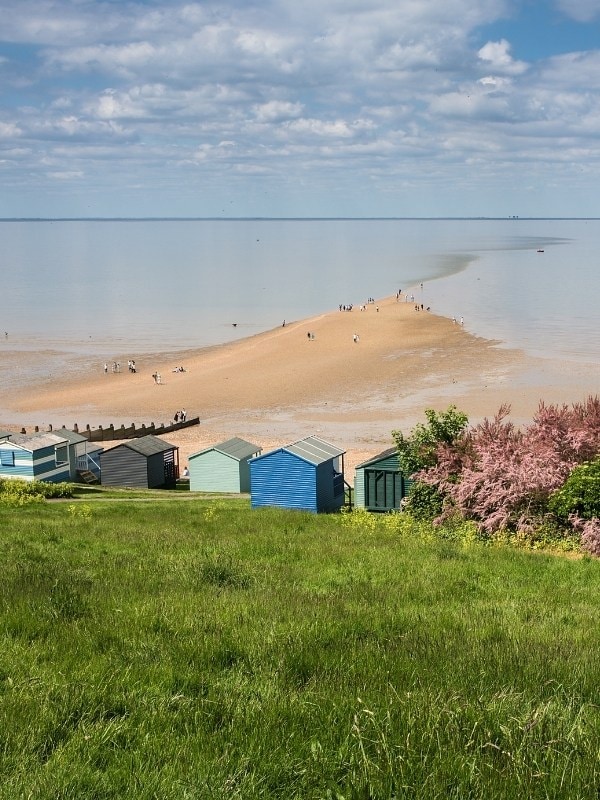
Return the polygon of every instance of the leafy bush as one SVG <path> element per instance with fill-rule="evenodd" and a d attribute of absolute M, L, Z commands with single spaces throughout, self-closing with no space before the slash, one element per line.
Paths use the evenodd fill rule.
<path fill-rule="evenodd" d="M 506 545 L 526 550 L 565 553 L 581 552 L 581 534 L 573 528 L 568 529 L 558 524 L 556 520 L 551 518 L 546 518 L 534 527 L 516 531 L 505 529 L 489 534 L 485 534 L 486 538 L 491 544 Z"/>
<path fill-rule="evenodd" d="M 585 520 L 600 516 L 600 457 L 594 461 L 575 467 L 562 487 L 551 496 L 549 503 L 550 508 L 560 519 L 567 521 L 574 514 Z"/>
<path fill-rule="evenodd" d="M 3 482 L 0 486 L 0 503 L 12 506 L 21 506 L 44 501 L 43 495 L 28 490 L 28 484 L 24 481 L 11 479 Z"/>
<path fill-rule="evenodd" d="M 408 437 L 400 431 L 391 431 L 397 446 L 401 468 L 406 475 L 410 475 L 417 471 L 434 465 L 437 461 L 438 446 L 441 444 L 452 445 L 465 429 L 468 423 L 467 415 L 457 410 L 456 406 L 451 405 L 445 412 L 437 412 L 432 409 L 426 409 L 424 413 L 427 419 L 427 424 L 418 423 Z"/>
<path fill-rule="evenodd" d="M 443 496 L 435 487 L 425 483 L 415 481 L 410 487 L 405 508 L 414 518 L 420 521 L 430 521 L 437 517 L 442 513 L 443 505 Z"/>
<path fill-rule="evenodd" d="M 60 483 L 52 483 L 40 481 L 28 481 L 20 479 L 0 479 L 0 502 L 15 506 L 38 502 L 51 498 L 69 498 L 73 496 L 74 488 L 72 484 L 64 482 Z"/>
<path fill-rule="evenodd" d="M 73 497 L 75 488 L 73 484 L 67 482 L 53 483 L 38 481 L 33 481 L 34 485 L 36 486 L 36 490 L 46 498 L 50 499 L 63 498 L 69 498 Z"/>

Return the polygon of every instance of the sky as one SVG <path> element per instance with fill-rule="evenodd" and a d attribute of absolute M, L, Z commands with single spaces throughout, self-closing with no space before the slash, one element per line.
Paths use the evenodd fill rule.
<path fill-rule="evenodd" d="M 0 0 L 0 217 L 327 217 L 600 216 L 600 0 L 232 0 L 175 2 L 153 0 Z"/>

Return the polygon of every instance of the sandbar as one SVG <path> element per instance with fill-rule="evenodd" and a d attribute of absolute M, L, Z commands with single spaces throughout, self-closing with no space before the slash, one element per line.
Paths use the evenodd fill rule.
<path fill-rule="evenodd" d="M 73 427 L 171 422 L 176 411 L 186 410 L 188 418 L 199 416 L 202 424 L 164 437 L 179 447 L 181 466 L 190 454 L 235 435 L 262 446 L 264 451 L 314 434 L 347 451 L 346 470 L 393 444 L 392 429 L 407 431 L 423 420 L 425 408 L 443 410 L 453 403 L 474 423 L 494 415 L 503 403 L 511 404 L 511 417 L 517 425 L 529 422 L 540 403 L 573 403 L 597 393 L 598 371 L 583 364 L 537 359 L 469 333 L 460 323 L 419 308 L 402 297 L 384 298 L 349 311 L 336 310 L 305 320 L 289 322 L 275 329 L 234 342 L 206 348 L 148 355 L 123 354 L 121 372 L 104 371 L 100 362 L 82 373 L 11 391 L 0 386 L 0 428 Z M 136 373 L 127 371 L 127 358 L 136 359 Z M 152 376 L 159 372 L 160 385 Z"/>

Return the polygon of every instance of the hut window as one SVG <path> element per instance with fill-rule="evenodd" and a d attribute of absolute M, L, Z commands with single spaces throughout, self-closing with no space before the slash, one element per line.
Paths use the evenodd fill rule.
<path fill-rule="evenodd" d="M 5 466 L 14 466 L 15 462 L 14 457 L 14 451 L 0 451 L 0 465 Z"/>
<path fill-rule="evenodd" d="M 57 446 L 55 449 L 55 459 L 57 465 L 64 464 L 68 463 L 68 449 L 67 444 L 63 446 Z"/>

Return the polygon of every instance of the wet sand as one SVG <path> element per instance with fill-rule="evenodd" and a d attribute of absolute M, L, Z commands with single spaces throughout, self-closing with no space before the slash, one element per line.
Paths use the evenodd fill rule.
<path fill-rule="evenodd" d="M 598 392 L 598 371 L 582 365 L 534 359 L 468 333 L 461 325 L 393 297 L 367 305 L 366 310 L 334 311 L 228 344 L 197 350 L 149 355 L 123 354 L 120 373 L 104 372 L 100 363 L 90 370 L 13 390 L 0 386 L 0 427 L 14 428 L 89 426 L 171 422 L 176 411 L 186 408 L 188 418 L 199 416 L 202 424 L 164 437 L 180 447 L 180 465 L 185 463 L 189 454 L 236 435 L 262 446 L 264 451 L 315 434 L 347 451 L 346 470 L 348 477 L 355 464 L 392 445 L 391 431 L 398 428 L 406 432 L 423 419 L 424 408 L 442 410 L 453 404 L 468 414 L 471 423 L 493 415 L 504 402 L 512 406 L 511 418 L 518 424 L 528 423 L 541 401 L 573 403 Z M 136 358 L 137 373 L 127 371 L 127 358 Z M 158 385 L 151 376 L 157 372 L 162 376 Z M 12 355 L 3 358 L 9 370 Z M 186 372 L 172 371 L 182 365 Z"/>

